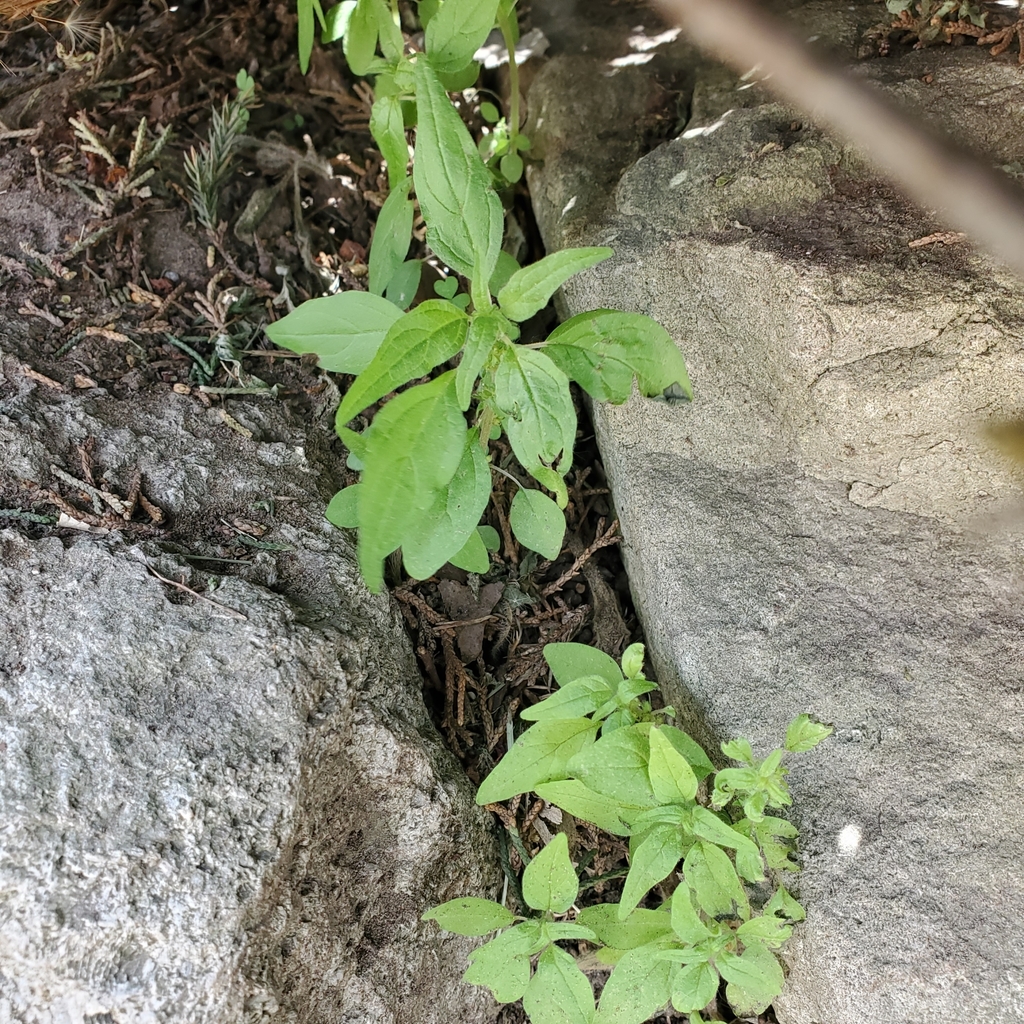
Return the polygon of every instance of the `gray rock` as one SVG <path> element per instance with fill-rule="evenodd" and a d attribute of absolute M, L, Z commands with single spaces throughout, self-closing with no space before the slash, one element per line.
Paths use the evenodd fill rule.
<path fill-rule="evenodd" d="M 266 1022 L 270 1024 L 394 1024 L 493 1020 L 490 996 L 458 983 L 469 941 L 445 938 L 418 918 L 432 904 L 458 895 L 493 893 L 500 873 L 492 833 L 467 781 L 427 718 L 411 648 L 386 597 L 369 595 L 358 578 L 351 539 L 323 521 L 324 498 L 333 488 L 327 427 L 308 426 L 273 401 L 232 401 L 227 408 L 255 436 L 246 439 L 190 396 L 147 393 L 130 400 L 62 395 L 32 382 L 7 358 L 0 376 L 0 446 L 5 486 L 55 486 L 50 464 L 79 475 L 74 446 L 93 436 L 96 472 L 119 494 L 141 469 L 144 493 L 172 518 L 174 544 L 140 530 L 35 539 L 9 529 L 0 534 L 0 752 L 0 1020 L 39 1024 Z M 207 554 L 233 517 L 268 518 L 266 501 L 273 500 L 272 530 L 263 538 L 287 550 L 256 552 L 251 569 L 228 565 L 219 578 L 182 555 Z M 202 593 L 202 600 L 157 579 L 153 572 Z"/>
<path fill-rule="evenodd" d="M 793 762 L 794 820 L 803 831 L 801 893 L 810 915 L 786 951 L 790 979 L 775 1008 L 782 1024 L 913 1024 L 949 1016 L 995 1023 L 1024 1017 L 1022 746 L 1024 715 L 1021 489 L 1014 467 L 986 442 L 986 426 L 1019 413 L 1024 351 L 1024 287 L 965 244 L 908 246 L 942 227 L 866 171 L 858 155 L 719 68 L 695 67 L 682 101 L 695 111 L 685 133 L 647 152 L 636 123 L 615 124 L 624 103 L 639 111 L 660 88 L 657 66 L 640 68 L 616 108 L 606 102 L 607 48 L 598 60 L 574 53 L 556 57 L 535 82 L 530 98 L 533 133 L 546 161 L 529 173 L 546 245 L 612 244 L 616 257 L 570 282 L 562 298 L 568 314 L 606 305 L 650 314 L 670 329 L 688 360 L 697 398 L 692 404 L 634 399 L 623 407 L 595 407 L 595 424 L 624 534 L 624 554 L 658 678 L 695 733 L 713 749 L 723 739 L 744 734 L 765 752 L 800 711 L 835 724 L 835 738 Z M 919 51 L 899 60 L 865 60 L 855 70 L 894 94 L 919 116 L 952 130 L 1000 164 L 1021 159 L 1019 72 L 977 49 Z M 609 156 L 599 183 L 581 155 L 601 146 Z M 837 49 L 854 47 L 858 35 L 848 27 L 830 38 Z M 817 3 L 796 9 L 794 18 L 824 17 Z"/>

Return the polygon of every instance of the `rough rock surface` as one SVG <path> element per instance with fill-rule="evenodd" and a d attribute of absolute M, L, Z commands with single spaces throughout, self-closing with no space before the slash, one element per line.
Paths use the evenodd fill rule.
<path fill-rule="evenodd" d="M 645 51 L 626 41 L 635 24 L 607 29 L 605 46 L 557 56 L 537 78 L 530 95 L 533 138 L 545 162 L 530 170 L 535 206 L 549 251 L 575 244 L 612 244 L 616 257 L 570 282 L 563 297 L 568 313 L 607 305 L 649 313 L 669 328 L 687 357 L 697 398 L 692 404 L 642 400 L 594 409 L 597 431 L 625 537 L 625 558 L 659 678 L 705 742 L 745 735 L 766 750 L 800 711 L 835 724 L 835 736 L 822 749 L 793 760 L 794 819 L 803 831 L 801 889 L 810 917 L 788 949 L 790 980 L 775 1009 L 782 1024 L 909 1024 L 964 1016 L 985 1023 L 1024 1018 L 1023 894 L 1021 785 L 1024 781 L 1024 553 L 1020 478 L 985 438 L 986 425 L 1020 413 L 1024 344 L 1024 287 L 964 244 L 908 246 L 942 227 L 866 171 L 856 154 L 720 68 L 692 65 L 676 43 L 648 64 L 616 71 L 607 55 Z M 1002 165 L 1024 161 L 1019 70 L 972 47 L 861 61 L 855 70 Z M 855 19 L 878 20 L 878 6 L 790 5 L 801 28 L 853 56 L 859 38 Z M 641 120 L 670 79 L 680 89 L 681 134 L 649 151 Z"/>
<path fill-rule="evenodd" d="M 245 438 L 193 398 L 165 391 L 120 401 L 96 389 L 87 398 L 59 393 L 24 376 L 20 361 L 6 357 L 0 375 L 0 443 L 5 481 L 57 486 L 50 465 L 80 475 L 75 447 L 93 436 L 96 473 L 121 495 L 141 469 L 144 493 L 172 518 L 174 543 L 132 532 L 36 539 L 8 529 L 0 533 L 0 1021 L 27 1024 L 256 1024 L 395 1024 L 491 1020 L 495 1007 L 479 990 L 458 984 L 467 946 L 418 921 L 426 907 L 457 895 L 493 892 L 497 881 L 493 837 L 462 772 L 442 746 L 424 710 L 413 654 L 386 597 L 371 597 L 359 581 L 350 539 L 322 520 L 324 498 L 331 491 L 328 427 L 309 427 L 271 400 L 233 400 L 227 408 L 254 437 Z M 217 586 L 217 564 L 182 557 L 210 553 L 209 538 L 234 517 L 264 517 L 271 506 L 274 550 L 256 551 L 252 567 L 226 566 Z M 149 569 L 203 592 L 203 601 L 158 580 Z"/>

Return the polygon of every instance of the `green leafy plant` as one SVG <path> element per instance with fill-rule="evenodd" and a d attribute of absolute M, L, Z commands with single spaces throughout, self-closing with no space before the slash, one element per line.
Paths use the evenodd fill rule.
<path fill-rule="evenodd" d="M 784 745 L 759 761 L 744 739 L 722 744 L 722 752 L 742 765 L 717 771 L 695 740 L 668 722 L 673 709 L 654 710 L 645 696 L 658 687 L 642 674 L 643 646 L 630 646 L 619 664 L 598 650 L 578 644 L 551 644 L 543 652 L 560 688 L 521 715 L 532 723 L 480 786 L 476 802 L 487 805 L 531 791 L 571 815 L 630 841 L 629 867 L 619 902 L 593 905 L 571 915 L 581 885 L 561 832 L 525 867 L 521 889 L 526 908 L 537 913 L 519 918 L 501 904 L 477 898 L 454 899 L 423 915 L 449 931 L 468 936 L 498 935 L 472 952 L 464 981 L 489 987 L 499 1002 L 521 1001 L 534 1024 L 641 1024 L 669 1003 L 696 1024 L 724 978 L 728 1002 L 742 1018 L 762 1012 L 782 990 L 784 975 L 776 954 L 805 912 L 778 879 L 781 873 L 798 870 L 791 856 L 798 831 L 786 819 L 766 812 L 790 805 L 784 757 L 811 749 L 833 731 L 802 714 L 789 726 Z M 557 945 L 564 940 L 595 946 L 597 969 L 611 970 L 596 1008 L 591 984 L 579 960 Z M 757 908 L 746 890 L 755 884 L 762 896 L 769 885 L 774 893 Z M 660 887 L 660 906 L 639 907 L 654 887 Z"/>
<path fill-rule="evenodd" d="M 358 375 L 337 409 L 336 425 L 361 479 L 332 500 L 326 515 L 337 526 L 357 528 L 360 569 L 372 591 L 383 585 L 383 559 L 400 547 L 408 574 L 425 579 L 447 562 L 480 574 L 489 568 L 488 552 L 478 527 L 492 491 L 487 442 L 505 433 L 522 467 L 554 497 L 523 483 L 510 511 L 511 528 L 522 545 L 553 559 L 561 547 L 568 494 L 564 478 L 572 464 L 577 419 L 568 384 L 572 379 L 599 401 L 625 402 L 636 379 L 643 395 L 656 396 L 675 384 L 691 395 L 685 363 L 668 332 L 641 314 L 599 310 L 572 317 L 542 342 L 518 345 L 521 324 L 542 309 L 565 280 L 613 255 L 603 247 L 564 250 L 523 268 L 501 249 L 505 211 L 475 142 L 447 96 L 444 78 L 471 58 L 494 17 L 495 0 L 447 0 L 427 24 L 427 43 L 435 51 L 409 60 L 400 53 L 397 26 L 382 14 L 384 0 L 357 0 L 344 35 L 351 64 L 367 70 L 383 62 L 374 53 L 378 40 L 393 63 L 377 76 L 378 106 L 391 95 L 395 102 L 384 119 L 393 126 L 394 142 L 406 154 L 400 79 L 416 94 L 416 152 L 411 178 L 403 161 L 389 161 L 391 191 L 381 210 L 369 259 L 370 293 L 351 291 L 308 301 L 266 330 L 271 341 L 298 353 L 315 353 L 324 369 Z M 455 273 L 437 286 L 437 296 L 403 313 L 412 284 L 402 279 L 413 216 L 413 189 L 427 226 L 427 244 Z M 377 410 L 367 430 L 349 425 L 394 392 L 458 359 L 457 366 L 390 399 Z M 469 284 L 466 293 L 456 294 L 459 277 Z M 464 8 L 467 18 L 449 23 Z"/>

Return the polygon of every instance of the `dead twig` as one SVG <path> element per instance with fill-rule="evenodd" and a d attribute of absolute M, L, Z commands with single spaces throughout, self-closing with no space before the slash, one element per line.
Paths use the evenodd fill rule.
<path fill-rule="evenodd" d="M 148 571 L 162 583 L 176 588 L 193 596 L 199 600 L 227 613 L 229 617 L 239 621 L 248 621 L 247 616 L 219 602 L 204 596 L 186 585 L 163 576 L 147 562 L 144 563 Z"/>

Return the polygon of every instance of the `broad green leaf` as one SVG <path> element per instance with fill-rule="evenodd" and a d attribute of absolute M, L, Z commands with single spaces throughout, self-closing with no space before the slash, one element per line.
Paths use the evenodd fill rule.
<path fill-rule="evenodd" d="M 358 510 L 358 497 L 360 490 L 360 484 L 355 484 L 342 489 L 333 497 L 326 510 L 325 516 L 334 526 L 352 529 L 359 527 Z"/>
<path fill-rule="evenodd" d="M 650 730 L 649 737 L 650 750 L 648 768 L 650 780 L 655 796 L 660 803 L 688 803 L 694 799 L 697 790 L 698 780 L 689 764 L 658 728 Z"/>
<path fill-rule="evenodd" d="M 428 60 L 421 55 L 415 66 L 418 114 L 414 176 L 416 191 L 427 227 L 427 240 L 431 249 L 452 268 L 464 276 L 487 282 L 494 269 L 502 240 L 504 217 L 501 202 L 491 185 L 491 176 L 480 157 L 467 128 L 453 107 Z"/>
<path fill-rule="evenodd" d="M 754 1016 L 764 1011 L 771 1002 L 781 993 L 784 983 L 784 975 L 780 964 L 772 952 L 760 943 L 751 943 L 740 956 L 724 950 L 716 959 L 716 965 L 721 975 L 727 982 L 726 997 L 735 1012 L 742 1017 Z"/>
<path fill-rule="evenodd" d="M 749 917 L 749 906 L 746 895 L 731 860 L 719 847 L 705 841 L 700 841 L 691 848 L 684 861 L 683 870 L 686 882 L 693 891 L 699 905 L 710 917 L 737 914 L 745 920 Z"/>
<path fill-rule="evenodd" d="M 714 768 L 703 748 L 687 734 L 672 726 L 664 725 L 660 727 L 661 734 L 685 757 L 699 781 L 714 772 Z"/>
<path fill-rule="evenodd" d="M 475 383 L 483 369 L 495 344 L 502 335 L 504 319 L 497 312 L 485 311 L 473 316 L 468 329 L 464 350 L 457 370 L 456 385 L 460 407 L 465 411 L 469 408 Z"/>
<path fill-rule="evenodd" d="M 408 381 L 421 377 L 440 364 L 453 357 L 462 347 L 469 321 L 468 317 L 449 303 L 439 300 L 428 300 L 396 320 L 385 336 L 373 359 L 352 385 L 338 409 L 336 425 L 343 426 L 362 410 Z M 386 303 L 392 309 L 396 308 L 390 303 Z"/>
<path fill-rule="evenodd" d="M 496 265 L 489 282 L 489 288 L 492 294 L 498 294 L 508 281 L 520 268 L 518 261 L 510 254 L 501 249 L 498 255 Z"/>
<path fill-rule="evenodd" d="M 407 177 L 390 191 L 379 214 L 375 228 L 369 256 L 369 290 L 375 294 L 382 295 L 399 268 L 403 265 L 409 248 L 413 221 L 414 207 L 409 197 L 413 179 Z"/>
<path fill-rule="evenodd" d="M 439 81 L 447 92 L 457 93 L 468 89 L 476 83 L 480 73 L 480 65 L 472 61 L 456 73 L 448 74 L 442 73 L 438 75 Z"/>
<path fill-rule="evenodd" d="M 533 1024 L 591 1024 L 594 1016 L 594 999 L 591 984 L 572 956 L 555 945 L 551 945 L 541 954 L 534 974 L 523 997 L 523 1007 Z"/>
<path fill-rule="evenodd" d="M 578 718 L 590 714 L 611 695 L 612 691 L 607 682 L 599 675 L 578 679 L 555 691 L 538 703 L 523 710 L 520 716 L 525 720 L 534 721 L 557 718 Z"/>
<path fill-rule="evenodd" d="M 303 75 L 307 72 L 312 51 L 315 25 L 313 7 L 313 0 L 298 0 L 297 6 L 298 24 L 298 47 L 300 69 Z"/>
<path fill-rule="evenodd" d="M 509 524 L 515 537 L 524 547 L 537 552 L 547 559 L 554 561 L 561 551 L 565 530 L 565 517 L 555 502 L 537 489 L 520 489 L 513 499 L 509 513 Z"/>
<path fill-rule="evenodd" d="M 684 882 L 676 887 L 671 900 L 671 922 L 673 931 L 681 941 L 689 945 L 696 945 L 709 937 L 710 933 L 708 929 L 701 920 L 699 915 L 693 904 L 691 890 L 688 884 Z"/>
<path fill-rule="evenodd" d="M 361 291 L 348 291 L 306 301 L 284 318 L 264 328 L 268 338 L 275 344 L 297 353 L 316 353 L 321 367 L 334 372 L 359 374 L 369 365 L 389 330 L 401 316 L 401 312 L 383 298 Z"/>
<path fill-rule="evenodd" d="M 541 931 L 542 937 L 550 941 L 577 940 L 581 939 L 592 942 L 598 942 L 596 934 L 590 929 L 575 923 L 561 922 L 544 922 Z"/>
<path fill-rule="evenodd" d="M 344 38 L 343 51 L 350 69 L 356 76 L 364 76 L 372 72 L 375 62 L 377 41 L 379 32 L 378 21 L 379 10 L 376 0 L 358 0 L 348 20 L 348 26 Z"/>
<path fill-rule="evenodd" d="M 616 692 L 616 699 L 621 702 L 627 703 L 635 698 L 658 688 L 657 683 L 640 677 L 626 679 L 621 682 Z"/>
<path fill-rule="evenodd" d="M 402 262 L 392 276 L 385 290 L 385 297 L 403 311 L 408 309 L 413 302 L 419 287 L 422 275 L 422 261 L 418 259 L 413 259 Z"/>
<path fill-rule="evenodd" d="M 539 784 L 565 778 L 565 767 L 570 758 L 592 743 L 597 726 L 585 717 L 573 720 L 555 720 L 539 722 L 523 733 L 483 782 L 476 796 L 476 802 L 481 805 L 506 800 L 518 794 L 531 791 Z"/>
<path fill-rule="evenodd" d="M 673 981 L 671 998 L 673 1006 L 678 1012 L 687 1013 L 703 1010 L 711 1001 L 717 992 L 719 981 L 719 974 L 711 964 L 705 962 L 686 965 L 679 972 Z"/>
<path fill-rule="evenodd" d="M 757 788 L 759 781 L 757 771 L 751 767 L 722 769 L 716 775 L 712 800 L 715 807 L 720 809 L 726 806 L 730 801 L 735 793 L 741 793 L 748 792 Z"/>
<path fill-rule="evenodd" d="M 619 906 L 619 915 L 622 920 L 655 885 L 667 878 L 674 869 L 683 855 L 685 847 L 678 826 L 661 826 L 651 830 L 636 848 L 631 857 L 629 869 Z"/>
<path fill-rule="evenodd" d="M 790 752 L 802 752 L 812 749 L 833 732 L 832 727 L 815 722 L 807 714 L 800 714 L 790 725 L 787 730 L 785 744 L 785 749 Z"/>
<path fill-rule="evenodd" d="M 633 949 L 671 936 L 672 932 L 669 915 L 662 910 L 637 909 L 620 921 L 618 914 L 618 906 L 606 903 L 587 907 L 577 916 L 577 922 L 593 930 L 603 944 L 623 950 Z"/>
<path fill-rule="evenodd" d="M 543 309 L 557 289 L 573 275 L 606 259 L 613 255 L 613 250 L 606 247 L 568 249 L 550 254 L 539 261 L 515 272 L 498 293 L 498 302 L 504 314 L 515 321 L 524 321 Z"/>
<path fill-rule="evenodd" d="M 574 757 L 568 766 L 569 774 L 585 782 L 591 789 L 635 806 L 648 806 L 657 802 L 649 779 L 647 769 L 649 747 L 647 733 L 649 727 L 640 725 L 620 729 L 606 735 Z"/>
<path fill-rule="evenodd" d="M 618 664 L 608 655 L 597 648 L 577 643 L 550 643 L 544 647 L 543 654 L 558 684 L 562 686 L 581 677 L 597 675 L 602 677 L 613 687 L 618 685 L 623 677 Z"/>
<path fill-rule="evenodd" d="M 530 907 L 536 910 L 563 914 L 575 901 L 578 894 L 579 881 L 568 855 L 567 836 L 560 831 L 526 867 L 522 879 L 523 896 Z"/>
<path fill-rule="evenodd" d="M 643 643 L 636 643 L 629 646 L 623 653 L 621 660 L 623 674 L 628 678 L 637 678 L 642 672 L 645 654 L 645 649 Z"/>
<path fill-rule="evenodd" d="M 671 993 L 671 983 L 676 968 L 670 962 L 652 957 L 650 947 L 641 947 L 627 952 L 614 968 L 603 990 L 598 1011 L 593 1024 L 642 1024 L 668 1003 Z"/>
<path fill-rule="evenodd" d="M 487 549 L 478 530 L 474 530 L 461 550 L 449 559 L 451 564 L 468 572 L 483 574 L 491 567 Z"/>
<path fill-rule="evenodd" d="M 418 13 L 421 25 L 425 30 L 430 21 L 439 11 L 441 4 L 441 0 L 418 0 Z"/>
<path fill-rule="evenodd" d="M 530 979 L 530 954 L 534 944 L 536 931 L 527 927 L 527 923 L 504 931 L 489 942 L 469 953 L 470 966 L 463 976 L 463 981 L 488 987 L 498 1002 L 505 1003 L 514 1002 L 523 997 Z"/>
<path fill-rule="evenodd" d="M 538 784 L 534 789 L 538 796 L 559 807 L 572 816 L 592 823 L 609 833 L 622 836 L 630 835 L 629 816 L 640 812 L 642 808 L 624 804 L 614 798 L 597 793 L 578 780 L 563 780 Z"/>
<path fill-rule="evenodd" d="M 518 182 L 521 178 L 524 170 L 524 165 L 522 157 L 517 152 L 510 152 L 501 157 L 499 164 L 499 168 L 502 176 L 508 182 L 513 184 Z"/>
<path fill-rule="evenodd" d="M 419 518 L 410 534 L 402 539 L 403 561 L 410 576 L 416 579 L 426 579 L 463 550 L 467 543 L 475 539 L 484 562 L 483 572 L 489 567 L 489 558 L 475 530 L 491 494 L 490 469 L 485 455 L 478 441 L 478 430 L 466 432 L 462 457 L 454 476 L 445 488 L 438 491 L 434 502 Z"/>
<path fill-rule="evenodd" d="M 746 944 L 753 941 L 759 941 L 769 948 L 777 948 L 786 942 L 792 933 L 792 926 L 776 916 L 762 915 L 743 923 L 737 930 L 738 937 Z"/>
<path fill-rule="evenodd" d="M 695 835 L 718 845 L 734 849 L 737 857 L 737 866 L 740 875 L 749 881 L 759 881 L 765 878 L 760 855 L 756 845 L 721 819 L 711 810 L 698 806 L 693 809 L 692 828 Z"/>
<path fill-rule="evenodd" d="M 488 525 L 482 525 L 478 527 L 478 531 L 487 551 L 498 551 L 500 547 L 501 541 L 500 536 L 494 528 Z"/>
<path fill-rule="evenodd" d="M 342 0 L 342 2 L 335 5 L 326 12 L 326 21 L 321 38 L 323 44 L 329 44 L 344 38 L 353 12 L 356 6 L 356 0 Z"/>
<path fill-rule="evenodd" d="M 433 67 L 438 73 L 451 74 L 458 72 L 471 62 L 475 53 L 483 44 L 494 25 L 499 0 L 457 0 L 453 3 L 444 3 L 438 13 L 430 19 L 425 31 L 425 47 Z"/>
<path fill-rule="evenodd" d="M 751 836 L 758 844 L 770 869 L 779 871 L 784 870 L 795 871 L 800 869 L 790 858 L 792 853 L 792 841 L 798 836 L 798 830 L 790 822 L 767 814 L 760 822 L 751 822 Z"/>
<path fill-rule="evenodd" d="M 755 761 L 754 755 L 749 741 L 742 739 L 736 739 L 721 743 L 721 749 L 724 755 L 729 758 L 747 765 L 753 765 Z"/>
<path fill-rule="evenodd" d="M 393 95 L 377 96 L 373 104 L 370 119 L 370 131 L 387 165 L 389 184 L 392 189 L 396 188 L 406 179 L 406 170 L 409 158 L 401 101 L 398 96 Z"/>
<path fill-rule="evenodd" d="M 421 919 L 425 921 L 434 920 L 445 930 L 466 936 L 481 936 L 511 925 L 515 919 L 514 915 L 504 907 L 492 901 L 473 897 L 465 897 L 449 901 L 426 912 Z"/>
<path fill-rule="evenodd" d="M 779 886 L 776 892 L 763 908 L 763 915 L 777 915 L 789 921 L 798 922 L 804 920 L 806 915 L 803 907 L 783 886 Z"/>
<path fill-rule="evenodd" d="M 366 435 L 366 447 L 359 499 L 360 523 L 358 550 L 360 569 L 371 591 L 378 592 L 383 582 L 382 560 L 404 542 L 418 527 L 424 513 L 433 505 L 438 493 L 448 485 L 460 465 L 465 446 L 466 425 L 454 395 L 454 372 L 450 372 L 429 383 L 412 388 L 385 405 L 377 414 Z"/>
<path fill-rule="evenodd" d="M 507 346 L 502 349 L 495 377 L 495 402 L 503 417 L 503 425 L 513 449 L 520 462 L 539 482 L 557 494 L 559 508 L 565 508 L 568 499 L 563 477 L 571 466 L 576 427 L 576 415 L 565 374 L 541 352 L 517 346 Z"/>
<path fill-rule="evenodd" d="M 688 398 L 692 398 L 692 389 L 683 359 L 670 335 L 660 324 L 645 315 L 607 310 L 598 310 L 580 314 L 563 323 L 549 336 L 544 351 L 572 379 L 597 400 L 620 403 L 629 399 L 635 375 L 642 395 L 657 396 L 673 384 L 679 384 Z"/>

